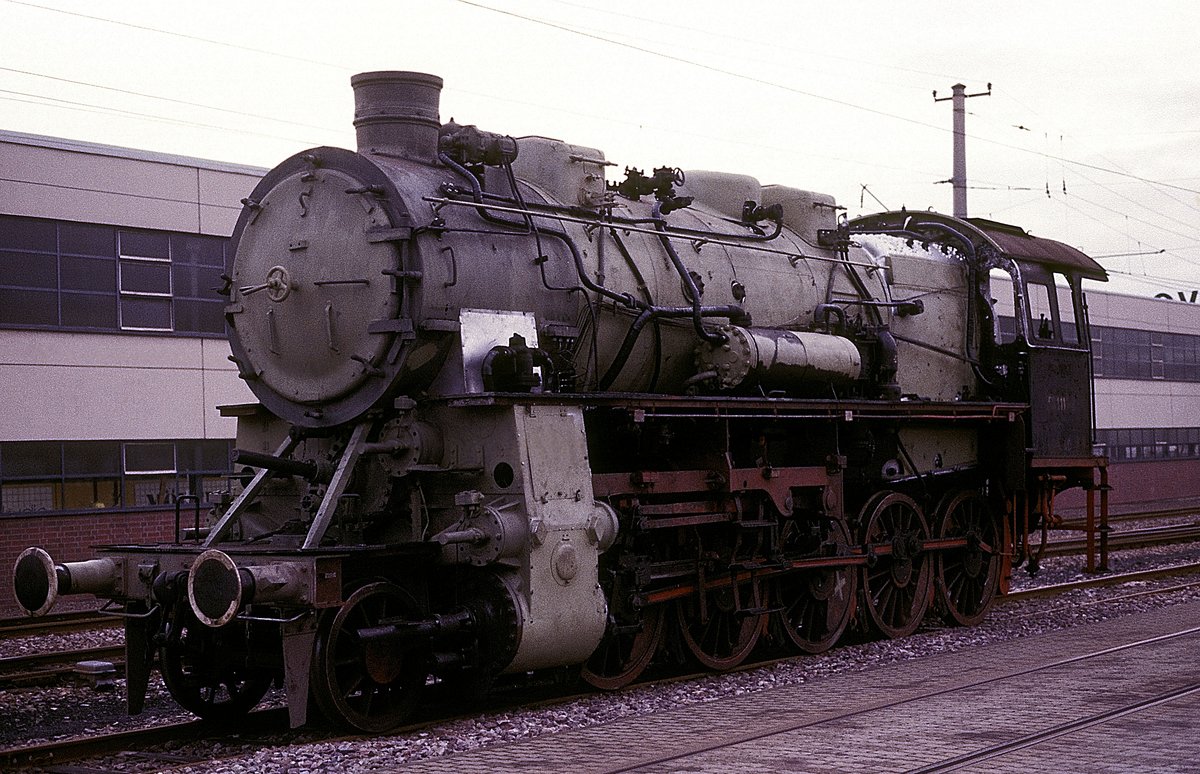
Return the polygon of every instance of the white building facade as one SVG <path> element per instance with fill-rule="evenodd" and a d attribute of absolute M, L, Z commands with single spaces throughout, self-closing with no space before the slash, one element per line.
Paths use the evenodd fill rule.
<path fill-rule="evenodd" d="M 58 139 L 0 132 L 0 407 L 0 514 L 148 508 L 169 503 L 182 493 L 199 495 L 223 487 L 235 421 L 219 416 L 215 406 L 253 399 L 232 365 L 224 338 L 223 297 L 217 293 L 228 265 L 228 240 L 244 198 L 265 170 Z"/>

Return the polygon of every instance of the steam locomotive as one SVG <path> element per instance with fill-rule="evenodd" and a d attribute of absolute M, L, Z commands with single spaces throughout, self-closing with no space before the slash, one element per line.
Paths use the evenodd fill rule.
<path fill-rule="evenodd" d="M 221 408 L 239 421 L 234 462 L 242 483 L 204 524 L 178 525 L 171 544 L 103 546 L 93 560 L 57 564 L 40 548 L 27 549 L 15 565 L 16 597 L 31 614 L 45 613 L 60 594 L 95 593 L 125 622 L 129 711 L 140 712 L 154 662 L 177 703 L 201 716 L 229 718 L 255 707 L 272 684 L 285 686 L 293 725 L 307 722 L 310 695 L 323 715 L 362 731 L 383 731 L 403 721 L 433 686 L 471 694 L 503 674 L 573 666 L 600 689 L 624 687 L 656 659 L 691 657 L 716 671 L 736 667 L 763 641 L 811 654 L 828 648 L 853 624 L 896 638 L 912 634 L 929 612 L 966 626 L 980 622 L 1014 565 L 1036 559 L 1030 536 L 1050 518 L 1055 493 L 1093 480 L 1090 344 L 1081 279 L 1106 279 L 1102 267 L 1075 249 L 1000 223 L 900 210 L 847 221 L 831 196 L 759 182 L 750 176 L 661 168 L 608 182 L 603 152 L 544 137 L 514 138 L 439 120 L 440 77 L 410 72 L 369 72 L 353 77 L 358 151 L 319 147 L 296 154 L 268 173 L 244 204 L 235 230 L 226 314 L 233 361 L 259 403 Z"/>

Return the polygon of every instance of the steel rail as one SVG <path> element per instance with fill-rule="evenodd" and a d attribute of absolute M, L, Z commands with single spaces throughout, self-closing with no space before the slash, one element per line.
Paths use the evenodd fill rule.
<path fill-rule="evenodd" d="M 98 615 L 93 611 L 85 611 L 32 618 L 28 616 L 17 618 L 0 619 L 0 639 L 8 639 L 21 637 L 38 636 L 46 634 L 85 631 L 119 626 L 120 622 L 108 617 Z"/>
<path fill-rule="evenodd" d="M 0 750 L 0 768 L 53 762 L 60 763 L 150 747 L 184 739 L 210 738 L 218 739 L 229 732 L 229 728 L 198 720 L 192 720 L 82 739 L 78 738 Z M 1075 589 L 1110 585 L 1200 572 L 1200 562 L 1023 590 L 1001 598 L 999 602 L 1060 594 Z M 437 712 L 432 716 L 397 728 L 390 733 L 394 735 L 419 732 L 462 718 L 477 717 L 481 710 L 512 707 L 513 695 L 507 689 L 499 689 L 483 707 L 475 707 L 469 712 Z M 249 725 L 240 724 L 237 733 L 282 732 L 286 726 L 286 714 L 283 708 L 255 711 L 248 716 Z M 530 701 L 517 697 L 521 707 L 530 708 L 558 706 L 593 696 L 603 691 L 589 690 L 582 693 L 576 691 Z M 636 680 L 625 690 L 656 685 L 669 685 L 712 676 L 710 671 Z M 734 674 L 792 661 L 800 656 L 791 655 L 784 657 L 745 663 L 725 673 Z M 1137 595 L 1164 593 L 1198 584 L 1191 584 L 1137 592 Z M 324 742 L 355 739 L 360 736 L 334 734 L 320 739 Z M 643 765 L 652 765 L 653 761 L 613 771 L 627 771 Z M 1054 611 L 1038 611 L 1039 615 Z M 1098 605 L 1111 599 L 1097 601 Z"/>
<path fill-rule="evenodd" d="M 1018 601 L 1050 596 L 1055 596 L 1077 590 L 1110 586 L 1200 573 L 1200 562 L 1191 563 L 1091 578 L 1063 583 L 1029 588 L 1011 592 L 998 598 L 999 601 Z M 1155 589 L 1139 593 L 1156 593 Z"/>
<path fill-rule="evenodd" d="M 1195 541 L 1200 540 L 1200 524 L 1193 524 L 1170 525 L 1126 531 L 1113 531 L 1109 533 L 1108 548 L 1110 552 L 1117 549 L 1152 546 Z M 1041 552 L 1042 556 L 1061 556 L 1081 553 L 1087 550 L 1087 537 L 1051 541 L 1046 544 L 1045 550 Z"/>
<path fill-rule="evenodd" d="M 1115 513 L 1110 510 L 1108 518 L 1110 524 L 1117 522 L 1135 521 L 1183 516 L 1200 515 L 1200 505 L 1186 506 Z M 1086 520 L 1081 518 L 1077 519 L 1073 517 L 1068 519 L 1064 519 L 1062 523 L 1056 526 L 1055 530 L 1073 530 L 1082 531 L 1086 529 Z"/>
<path fill-rule="evenodd" d="M 1150 698 L 1134 702 L 1109 710 L 1047 728 L 1021 737 L 930 764 L 923 767 L 907 770 L 904 774 L 930 774 L 955 771 L 969 765 L 983 762 L 1094 726 L 1136 713 L 1155 708 L 1163 704 L 1200 692 L 1200 683 L 1195 683 L 1164 692 Z"/>
<path fill-rule="evenodd" d="M 65 651 L 34 653 L 0 658 L 0 687 L 40 685 L 55 681 L 65 676 L 77 674 L 86 679 L 87 675 L 77 671 L 77 663 L 84 661 L 106 661 L 111 663 L 116 673 L 123 673 L 125 650 L 124 645 L 112 645 Z"/>
<path fill-rule="evenodd" d="M 205 738 L 221 738 L 229 734 L 270 733 L 286 730 L 287 724 L 286 708 L 273 708 L 254 712 L 238 719 L 236 725 L 222 724 L 201 720 L 191 720 L 157 725 L 149 727 L 85 737 L 78 737 L 0 750 L 0 769 L 6 770 L 18 766 L 43 765 L 119 753 L 180 740 L 194 741 Z"/>

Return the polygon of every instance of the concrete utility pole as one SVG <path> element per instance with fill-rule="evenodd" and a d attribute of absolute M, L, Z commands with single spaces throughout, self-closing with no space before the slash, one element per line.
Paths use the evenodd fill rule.
<path fill-rule="evenodd" d="M 987 91 L 973 94 L 966 94 L 964 85 L 960 83 L 952 86 L 952 96 L 938 98 L 936 89 L 933 93 L 934 102 L 953 101 L 953 174 L 951 181 L 953 188 L 953 217 L 963 218 L 967 217 L 967 187 L 965 145 L 965 98 L 991 95 L 992 83 L 987 83 Z"/>

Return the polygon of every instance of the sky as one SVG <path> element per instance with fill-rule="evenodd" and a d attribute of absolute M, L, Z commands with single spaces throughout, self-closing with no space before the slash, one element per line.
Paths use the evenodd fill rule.
<path fill-rule="evenodd" d="M 0 128 L 266 167 L 315 144 L 353 147 L 351 74 L 371 70 L 417 70 L 444 78 L 440 117 L 506 134 L 548 136 L 604 151 L 614 179 L 628 166 L 718 170 L 834 195 L 850 217 L 889 208 L 952 210 L 952 103 L 934 101 L 962 82 L 970 93 L 992 92 L 966 100 L 968 211 L 1079 247 L 1111 272 L 1110 291 L 1191 298 L 1200 285 L 1200 95 L 1200 4 L 1190 0 L 1009 2 L 844 0 L 840 3 L 770 0 L 749 3 L 673 0 L 343 0 L 339 3 L 272 0 L 199 2 L 0 0 Z"/>

